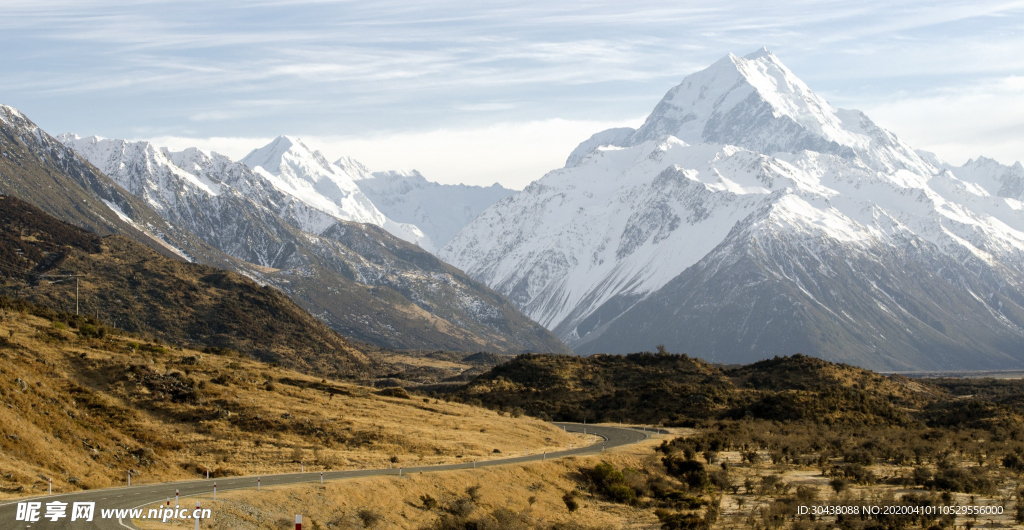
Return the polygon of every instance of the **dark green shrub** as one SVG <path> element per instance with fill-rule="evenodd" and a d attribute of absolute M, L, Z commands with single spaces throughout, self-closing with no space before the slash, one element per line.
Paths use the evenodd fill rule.
<path fill-rule="evenodd" d="M 703 464 L 699 461 L 679 458 L 676 454 L 667 456 L 662 459 L 668 473 L 677 478 L 693 489 L 704 487 L 709 481 L 708 475 Z"/>

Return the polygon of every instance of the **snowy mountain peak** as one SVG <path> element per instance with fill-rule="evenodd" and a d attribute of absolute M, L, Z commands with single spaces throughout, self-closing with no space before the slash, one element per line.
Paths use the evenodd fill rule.
<path fill-rule="evenodd" d="M 773 53 L 764 46 L 761 47 L 761 48 L 751 53 L 744 56 L 744 59 L 750 60 L 754 60 L 762 58 L 769 58 L 773 60 L 777 61 L 777 59 Z"/>
<path fill-rule="evenodd" d="M 267 180 L 276 188 L 310 206 L 340 219 L 377 225 L 403 239 L 420 245 L 427 250 L 434 250 L 428 238 L 416 226 L 391 220 L 376 207 L 368 196 L 361 191 L 354 177 L 342 166 L 329 163 L 320 152 L 309 148 L 299 139 L 286 136 L 280 136 L 264 147 L 254 150 L 241 161 Z M 354 172 L 366 169 L 360 164 L 356 163 L 347 166 Z"/>
<path fill-rule="evenodd" d="M 612 129 L 598 133 L 580 145 L 569 157 L 566 167 L 574 167 L 597 148 L 603 146 L 632 147 L 648 141 L 661 142 L 665 137 L 672 136 L 688 144 L 734 145 L 765 154 L 811 151 L 856 160 L 882 174 L 904 169 L 924 174 L 936 172 L 936 166 L 873 122 L 860 111 L 835 108 L 815 93 L 765 47 L 743 57 L 729 54 L 705 69 L 685 77 L 681 83 L 669 90 L 638 130 Z"/>
<path fill-rule="evenodd" d="M 843 121 L 826 101 L 818 96 L 765 47 L 744 57 L 729 54 L 706 69 L 690 75 L 668 92 L 643 125 L 630 139 L 631 145 L 669 135 L 674 136 L 690 144 L 715 143 L 738 145 L 762 152 L 781 151 L 793 152 L 808 149 L 852 156 L 851 147 L 864 147 L 869 140 L 844 128 Z"/>
<path fill-rule="evenodd" d="M 358 181 L 363 179 L 372 178 L 372 174 L 371 170 L 361 163 L 353 158 L 348 156 L 343 156 L 333 163 L 334 165 L 340 168 L 352 178 Z"/>
<path fill-rule="evenodd" d="M 256 149 L 249 153 L 241 162 L 253 168 L 258 166 L 271 173 L 277 175 L 285 173 L 314 181 L 320 176 L 332 174 L 336 171 L 319 151 L 309 148 L 301 139 L 283 135 L 276 138 L 264 147 Z"/>
<path fill-rule="evenodd" d="M 59 141 L 76 152 L 131 193 L 144 199 L 158 211 L 175 206 L 182 188 L 197 189 L 208 195 L 217 196 L 222 192 L 222 183 L 198 172 L 185 169 L 171 160 L 174 154 L 145 141 L 129 141 L 117 139 L 105 139 L 97 136 L 83 137 L 70 133 L 64 133 L 57 137 Z"/>
<path fill-rule="evenodd" d="M 749 362 L 757 356 L 801 351 L 879 366 L 951 366 L 961 362 L 959 354 L 983 342 L 997 365 L 1006 349 L 990 336 L 1024 337 L 1024 319 L 1004 315 L 1024 314 L 1024 303 L 993 302 L 1007 284 L 1018 300 L 1024 273 L 1024 165 L 1004 166 L 985 158 L 960 167 L 947 166 L 934 155 L 918 153 L 858 111 L 832 108 L 765 48 L 743 57 L 728 55 L 669 90 L 639 129 L 612 129 L 595 134 L 572 152 L 565 167 L 550 172 L 516 195 L 491 205 L 442 249 L 441 257 L 501 292 L 580 353 L 637 351 L 659 342 L 720 360 Z M 957 291 L 966 294 L 951 304 L 949 284 L 964 285 L 984 276 L 994 281 Z M 981 317 L 969 323 L 946 308 L 970 306 Z"/>
<path fill-rule="evenodd" d="M 27 122 L 27 118 L 16 108 L 0 104 L 0 120 L 9 125 L 13 125 L 12 121 Z"/>

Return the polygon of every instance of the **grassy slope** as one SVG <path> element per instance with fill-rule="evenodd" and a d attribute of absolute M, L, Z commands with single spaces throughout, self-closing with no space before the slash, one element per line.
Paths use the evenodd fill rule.
<path fill-rule="evenodd" d="M 211 507 L 216 525 L 226 528 L 290 528 L 284 523 L 294 521 L 294 514 L 303 513 L 304 528 L 338 529 L 385 528 L 417 529 L 434 525 L 451 510 L 468 510 L 467 518 L 483 523 L 484 528 L 524 529 L 528 528 L 593 529 L 648 529 L 661 527 L 651 511 L 613 503 L 581 492 L 578 511 L 569 512 L 561 497 L 567 492 L 576 491 L 579 486 L 579 469 L 608 461 L 619 467 L 643 468 L 657 462 L 651 459 L 654 440 L 643 444 L 618 448 L 601 457 L 576 457 L 544 462 L 441 473 L 414 474 L 403 477 L 377 477 L 342 481 L 321 485 L 307 485 L 267 488 L 257 496 L 252 491 L 239 491 L 219 494 L 217 502 L 208 497 L 201 497 L 202 506 Z M 167 528 L 160 523 L 135 521 L 143 529 Z M 366 525 L 360 513 L 379 516 L 375 524 Z M 431 508 L 424 504 L 425 496 L 434 499 L 438 504 Z M 474 503 L 466 490 L 476 486 Z M 190 528 L 182 521 L 177 527 Z"/>
<path fill-rule="evenodd" d="M 408 465 L 458 461 L 490 455 L 495 448 L 506 454 L 523 450 L 561 447 L 574 438 L 539 421 L 525 418 L 511 419 L 481 408 L 451 403 L 386 397 L 375 394 L 373 389 L 310 376 L 234 355 L 215 355 L 164 347 L 110 331 L 102 338 L 86 338 L 87 323 L 77 320 L 79 330 L 9 307 L 0 311 L 0 403 L 0 422 L 5 428 L 0 443 L 0 495 L 25 495 L 46 490 L 46 477 L 52 477 L 55 491 L 121 485 L 129 468 L 139 483 L 201 476 L 208 466 L 216 475 L 295 471 L 301 458 L 309 469 L 342 469 L 384 465 L 393 455 Z"/>

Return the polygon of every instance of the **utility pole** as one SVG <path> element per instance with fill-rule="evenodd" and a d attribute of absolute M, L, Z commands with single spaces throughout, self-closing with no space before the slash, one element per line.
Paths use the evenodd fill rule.
<path fill-rule="evenodd" d="M 80 304 L 79 303 L 79 278 L 85 277 L 85 274 L 75 274 L 53 275 L 46 274 L 37 276 L 40 278 L 53 278 L 59 281 L 63 279 L 67 279 L 74 278 L 76 282 L 76 315 L 79 315 Z M 51 283 L 55 283 L 55 281 L 51 281 Z"/>

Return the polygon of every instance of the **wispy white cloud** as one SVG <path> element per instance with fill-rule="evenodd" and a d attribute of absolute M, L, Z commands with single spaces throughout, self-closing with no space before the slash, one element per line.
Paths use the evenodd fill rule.
<path fill-rule="evenodd" d="M 948 131 L 969 130 L 1006 153 L 1014 149 L 997 131 L 1012 135 L 1015 125 L 1009 121 L 1000 129 L 969 125 L 984 113 L 1015 107 L 1019 93 L 992 90 L 983 97 L 967 79 L 1024 77 L 1024 0 L 991 0 L 966 3 L 956 0 L 763 2 L 727 0 L 713 4 L 668 0 L 557 2 L 534 0 L 495 2 L 381 0 L 373 2 L 305 0 L 222 1 L 148 0 L 127 5 L 121 0 L 7 0 L 0 4 L 0 47 L 20 52 L 0 55 L 0 91 L 7 103 L 40 109 L 40 119 L 66 129 L 81 123 L 110 136 L 130 136 L 144 130 L 158 136 L 235 138 L 270 137 L 282 133 L 356 139 L 368 135 L 379 140 L 357 146 L 384 145 L 374 131 L 448 131 L 446 138 L 461 138 L 455 131 L 485 131 L 492 123 L 505 133 L 482 134 L 522 159 L 541 151 L 511 123 L 547 124 L 562 134 L 580 134 L 557 145 L 573 145 L 596 131 L 554 126 L 558 117 L 569 123 L 616 123 L 650 110 L 663 92 L 687 74 L 730 52 L 742 54 L 767 44 L 800 76 L 836 103 L 892 116 L 893 128 L 910 138 L 919 127 L 927 145 L 950 149 L 948 157 L 957 159 L 960 144 L 924 134 L 948 122 Z M 929 120 L 924 106 L 934 103 L 972 107 L 975 112 L 950 112 L 946 121 Z M 385 137 L 430 143 L 443 136 L 414 132 L 389 134 Z M 464 174 L 453 158 L 449 172 L 437 162 L 438 174 Z M 237 103 L 244 100 L 283 100 L 281 104 Z M 437 156 L 439 141 L 421 156 Z M 1008 112 L 992 121 L 1011 120 L 1016 114 Z M 538 173 L 536 167 L 507 174 Z M 412 148 L 389 152 L 400 158 Z"/>
<path fill-rule="evenodd" d="M 876 122 L 895 133 L 914 147 L 934 152 L 951 164 L 960 165 L 970 158 L 985 156 L 996 159 L 1005 165 L 1024 160 L 1024 76 L 990 80 L 967 87 L 934 90 L 918 95 L 906 95 L 894 100 L 881 101 L 864 109 Z"/>

